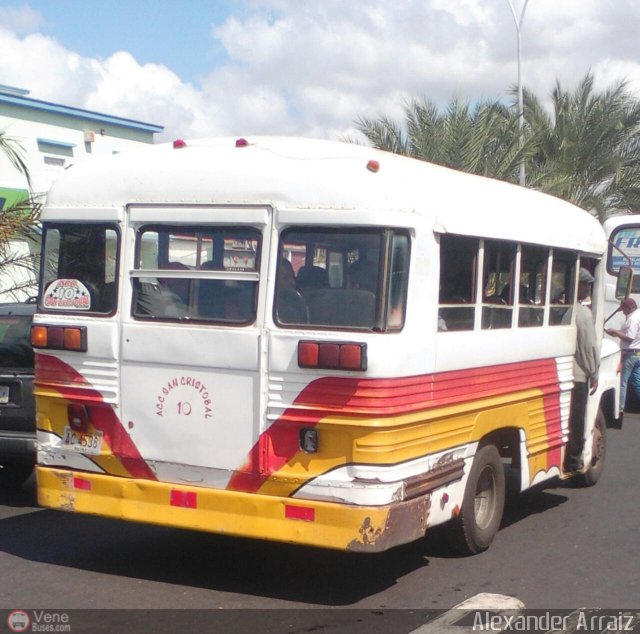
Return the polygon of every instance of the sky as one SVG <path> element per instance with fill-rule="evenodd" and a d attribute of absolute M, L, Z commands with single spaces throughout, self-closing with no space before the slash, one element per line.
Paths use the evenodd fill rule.
<path fill-rule="evenodd" d="M 512 100 L 517 80 L 517 29 L 508 0 L 0 0 L 0 84 L 30 90 L 30 97 L 164 126 L 165 130 L 156 140 L 213 136 L 292 135 L 334 139 L 353 136 L 358 117 L 387 116 L 401 123 L 404 103 L 413 98 L 426 98 L 443 107 L 454 97 L 472 102 L 484 99 Z M 521 25 L 521 61 L 523 84 L 546 102 L 556 83 L 571 89 L 590 71 L 599 90 L 625 79 L 631 93 L 640 98 L 640 6 L 639 0 L 529 0 Z M 518 18 L 525 0 L 510 0 Z"/>

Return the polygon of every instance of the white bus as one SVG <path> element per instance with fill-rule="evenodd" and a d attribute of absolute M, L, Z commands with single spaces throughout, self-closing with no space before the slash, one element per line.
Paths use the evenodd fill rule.
<path fill-rule="evenodd" d="M 624 319 L 622 312 L 615 313 L 619 306 L 620 300 L 616 299 L 615 292 L 620 266 L 630 266 L 633 271 L 633 283 L 630 296 L 640 305 L 640 215 L 614 215 L 605 220 L 603 226 L 608 243 L 605 301 L 606 317 L 611 317 L 605 326 L 619 329 Z"/>
<path fill-rule="evenodd" d="M 603 322 L 606 240 L 601 226 L 591 215 L 563 201 L 522 188 L 355 145 L 285 138 L 180 142 L 75 165 L 54 184 L 42 215 L 44 238 L 39 307 L 32 333 L 36 354 L 39 503 L 51 508 L 240 536 L 372 553 L 420 538 L 429 527 L 450 521 L 453 543 L 469 554 L 488 548 L 501 523 L 505 493 L 505 466 L 514 471 L 520 491 L 560 476 L 566 443 L 576 335 L 574 312 L 579 265 L 595 274 L 592 308 L 600 337 Z M 605 423 L 617 410 L 617 346 L 603 347 L 599 387 L 588 403 L 582 479 L 589 485 L 598 480 L 604 460 Z"/>

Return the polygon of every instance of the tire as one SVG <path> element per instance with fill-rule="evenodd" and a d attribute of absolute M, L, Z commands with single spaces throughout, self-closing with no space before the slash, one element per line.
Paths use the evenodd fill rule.
<path fill-rule="evenodd" d="M 454 550 L 460 554 L 467 555 L 477 554 L 487 549 L 493 540 L 501 524 L 505 499 L 505 478 L 503 466 L 497 448 L 490 443 L 479 448 L 474 458 L 465 489 L 462 506 L 459 516 L 454 520 L 450 536 L 450 543 Z"/>
<path fill-rule="evenodd" d="M 593 446 L 591 464 L 585 473 L 578 477 L 577 481 L 582 485 L 587 487 L 594 486 L 600 478 L 604 468 L 606 449 L 606 421 L 604 415 L 601 410 L 598 410 L 594 426 L 593 435 Z"/>
<path fill-rule="evenodd" d="M 9 463 L 11 464 L 0 465 L 0 487 L 5 488 L 18 488 L 28 480 L 33 471 L 33 465 L 24 463 Z"/>

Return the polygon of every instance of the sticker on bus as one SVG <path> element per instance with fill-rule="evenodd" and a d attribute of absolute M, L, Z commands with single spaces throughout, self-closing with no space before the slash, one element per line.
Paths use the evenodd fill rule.
<path fill-rule="evenodd" d="M 74 279 L 57 279 L 51 283 L 44 294 L 43 300 L 45 309 L 76 310 L 90 310 L 91 306 L 91 295 L 89 290 L 80 280 Z"/>

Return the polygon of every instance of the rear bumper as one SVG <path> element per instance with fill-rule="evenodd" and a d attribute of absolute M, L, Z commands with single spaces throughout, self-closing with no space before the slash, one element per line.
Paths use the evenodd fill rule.
<path fill-rule="evenodd" d="M 31 432 L 24 432 L 0 430 L 0 464 L 7 462 L 15 463 L 19 462 L 26 463 L 35 463 L 36 453 L 36 438 L 35 431 Z"/>
<path fill-rule="evenodd" d="M 38 503 L 45 507 L 126 520 L 222 534 L 358 552 L 379 552 L 421 538 L 426 531 L 430 497 L 424 496 L 408 501 L 380 507 L 364 507 L 179 485 L 80 472 L 38 466 L 36 470 L 38 487 Z"/>

